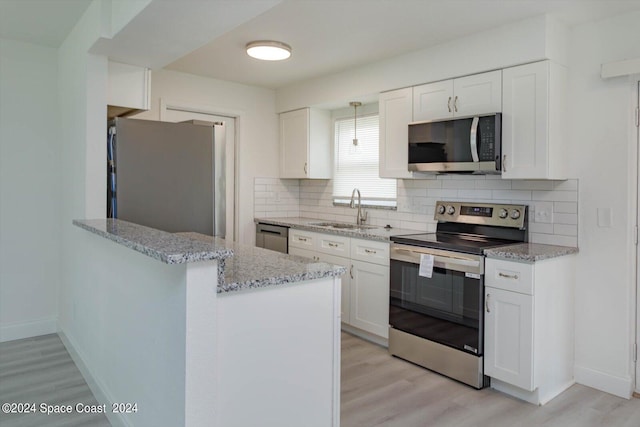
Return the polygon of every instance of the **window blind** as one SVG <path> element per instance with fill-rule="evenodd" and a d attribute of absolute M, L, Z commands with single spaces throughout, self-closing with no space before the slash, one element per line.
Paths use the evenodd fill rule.
<path fill-rule="evenodd" d="M 379 179 L 379 116 L 375 114 L 357 118 L 357 145 L 353 145 L 354 133 L 354 118 L 340 119 L 335 121 L 335 143 L 336 157 L 333 184 L 333 193 L 334 203 L 344 203 L 349 201 L 354 188 L 359 188 L 363 204 L 383 206 L 396 206 L 396 179 Z"/>

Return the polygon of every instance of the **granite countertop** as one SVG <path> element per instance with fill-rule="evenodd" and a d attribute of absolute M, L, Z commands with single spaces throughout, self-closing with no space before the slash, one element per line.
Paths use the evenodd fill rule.
<path fill-rule="evenodd" d="M 117 219 L 94 219 L 92 220 L 73 220 L 73 224 L 91 232 L 167 264 L 178 264 L 209 260 L 223 260 L 232 256 L 234 252 L 221 242 L 204 242 L 186 238 L 170 233 Z"/>
<path fill-rule="evenodd" d="M 253 222 L 284 226 L 292 228 L 330 234 L 340 235 L 350 237 L 387 242 L 389 242 L 391 236 L 409 234 L 425 233 L 424 231 L 412 230 L 408 229 L 392 228 L 387 229 L 383 227 L 348 229 L 340 229 L 324 226 L 314 225 L 318 223 L 343 223 L 338 221 L 296 217 L 272 217 L 268 218 L 255 218 Z M 368 224 L 364 227 L 371 227 Z"/>
<path fill-rule="evenodd" d="M 485 250 L 484 253 L 488 258 L 494 258 L 527 262 L 534 262 L 563 256 L 578 253 L 578 248 L 574 247 L 558 246 L 554 245 L 530 243 L 522 243 L 518 244 L 505 246 Z"/>
<path fill-rule="evenodd" d="M 223 277 L 219 280 L 218 293 L 237 291 L 245 289 L 258 288 L 321 278 L 339 276 L 347 272 L 344 267 L 329 264 L 321 262 L 313 262 L 306 258 L 281 253 L 265 249 L 228 241 L 197 233 L 177 233 L 180 237 L 189 239 L 196 242 L 218 246 L 224 246 L 234 253 L 234 256 L 223 260 L 221 266 L 224 270 Z"/>

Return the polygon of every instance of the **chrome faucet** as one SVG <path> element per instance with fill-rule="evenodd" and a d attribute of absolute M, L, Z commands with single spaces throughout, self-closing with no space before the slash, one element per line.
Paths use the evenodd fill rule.
<path fill-rule="evenodd" d="M 356 220 L 356 224 L 358 225 L 362 225 L 367 219 L 367 213 L 366 211 L 362 211 L 361 206 L 361 194 L 359 190 L 360 189 L 355 188 L 354 189 L 351 196 L 350 204 L 350 208 L 355 208 L 355 195 L 357 191 L 358 203 L 358 207 Z"/>

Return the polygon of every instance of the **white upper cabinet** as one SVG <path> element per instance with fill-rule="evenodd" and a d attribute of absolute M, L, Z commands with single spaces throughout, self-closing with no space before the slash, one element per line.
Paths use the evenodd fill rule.
<path fill-rule="evenodd" d="M 331 137 L 330 139 L 331 124 L 329 111 L 308 108 L 304 108 L 280 114 L 280 178 L 306 178 L 327 179 L 331 178 L 332 172 Z"/>
<path fill-rule="evenodd" d="M 502 177 L 506 179 L 566 179 L 566 168 L 567 164 L 565 128 L 566 106 L 566 68 L 550 61 L 539 62 L 503 69 L 503 97 L 502 142 L 503 166 Z"/>
<path fill-rule="evenodd" d="M 120 114 L 132 110 L 150 110 L 150 93 L 151 71 L 147 68 L 110 61 L 108 63 L 108 89 L 107 104 L 120 110 Z"/>
<path fill-rule="evenodd" d="M 453 117 L 453 80 L 443 81 L 421 85 L 413 88 L 413 120 L 417 121 L 432 120 Z"/>
<path fill-rule="evenodd" d="M 495 71 L 454 79 L 454 93 L 453 104 L 454 116 L 464 116 L 495 113 L 502 111 L 502 70 Z"/>
<path fill-rule="evenodd" d="M 412 120 L 412 108 L 413 92 L 411 87 L 387 92 L 381 93 L 379 99 L 379 177 L 384 178 L 411 178 L 414 174 L 408 171 L 408 125 Z"/>
<path fill-rule="evenodd" d="M 421 85 L 413 88 L 413 121 L 419 121 L 434 120 L 473 115 L 493 113 L 502 111 L 502 70 L 498 70 L 454 79 Z"/>

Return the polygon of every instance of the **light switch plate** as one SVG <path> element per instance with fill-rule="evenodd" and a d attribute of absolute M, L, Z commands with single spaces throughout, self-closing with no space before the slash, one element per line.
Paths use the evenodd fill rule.
<path fill-rule="evenodd" d="M 541 223 L 553 223 L 553 202 L 536 202 L 533 207 L 534 213 L 533 212 L 534 218 L 534 222 Z"/>
<path fill-rule="evenodd" d="M 604 228 L 608 228 L 612 227 L 612 210 L 609 206 L 605 208 L 598 208 L 597 211 L 597 216 L 598 226 Z"/>

